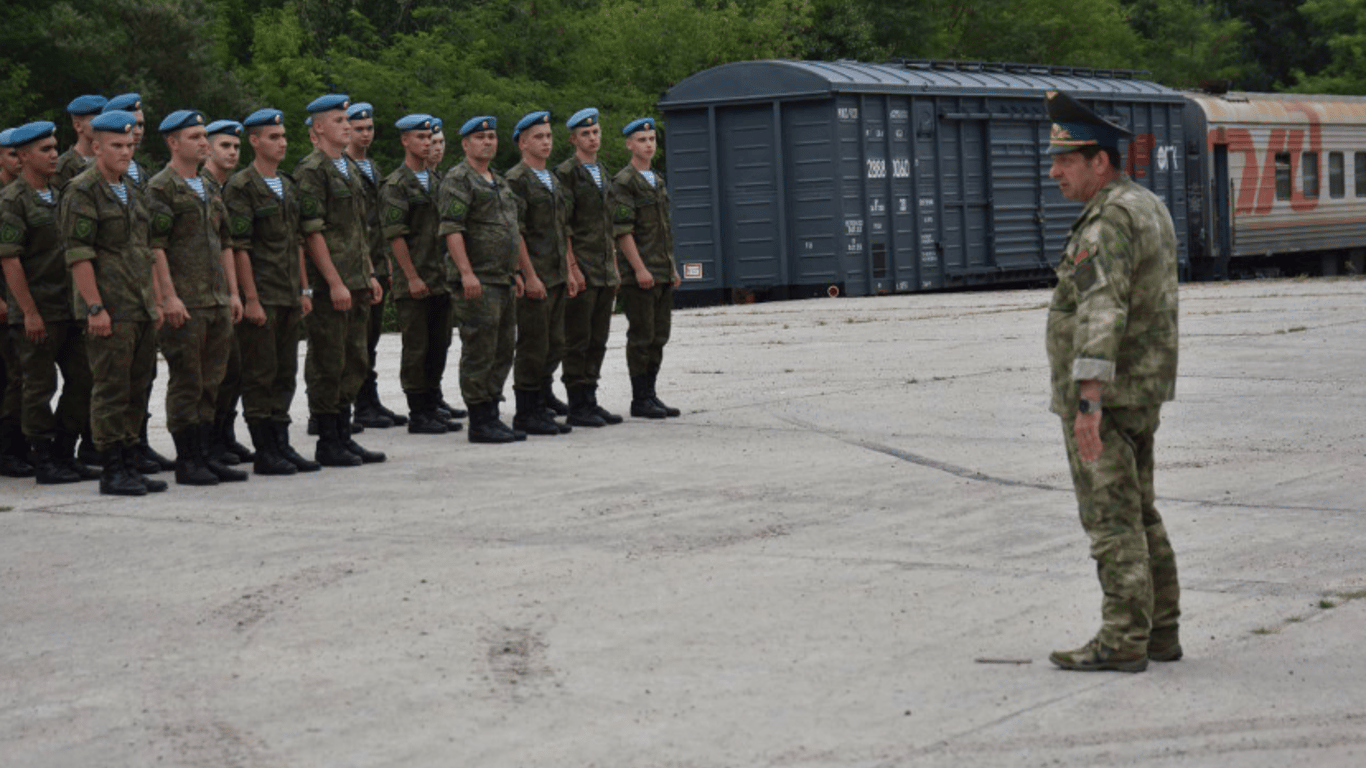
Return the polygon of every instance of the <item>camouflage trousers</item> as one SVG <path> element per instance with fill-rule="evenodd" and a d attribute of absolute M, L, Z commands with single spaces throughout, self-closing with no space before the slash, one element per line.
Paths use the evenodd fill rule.
<path fill-rule="evenodd" d="M 96 449 L 105 451 L 116 446 L 137 444 L 146 411 L 147 393 L 152 381 L 156 359 L 156 332 L 152 321 L 114 321 L 111 336 L 102 338 L 89 334 L 85 336 L 87 357 L 90 365 L 92 384 L 90 405 L 92 433 Z"/>
<path fill-rule="evenodd" d="M 242 378 L 241 379 L 242 364 L 240 338 L 237 332 L 238 324 L 230 336 L 229 352 L 223 378 L 218 388 L 215 407 L 216 416 L 225 416 L 229 413 L 234 411 L 241 396 Z"/>
<path fill-rule="evenodd" d="M 403 391 L 408 394 L 435 393 L 439 391 L 446 366 L 453 333 L 451 325 L 452 299 L 449 294 L 439 294 L 420 299 L 406 298 L 395 300 L 402 345 L 400 368 L 400 381 Z"/>
<path fill-rule="evenodd" d="M 225 374 L 233 335 L 233 327 L 230 310 L 226 307 L 196 307 L 189 310 L 189 318 L 178 328 L 164 323 L 158 333 L 158 342 L 167 363 L 166 412 L 167 428 L 173 435 L 198 424 L 211 424 L 214 419 L 218 390 Z"/>
<path fill-rule="evenodd" d="M 32 341 L 23 333 L 23 326 L 13 326 L 10 333 L 23 371 L 22 425 L 25 436 L 36 439 L 55 439 L 59 430 L 73 435 L 84 433 L 90 419 L 91 374 L 84 337 L 86 325 L 83 321 L 68 320 L 46 323 L 47 338 L 41 345 Z M 61 394 L 54 412 L 51 401 L 58 390 L 58 371 L 62 379 Z"/>
<path fill-rule="evenodd" d="M 565 347 L 562 366 L 562 380 L 567 387 L 594 385 L 598 382 L 610 334 L 611 317 L 615 307 L 617 291 L 615 287 L 591 286 L 566 301 L 564 325 Z"/>
<path fill-rule="evenodd" d="M 513 361 L 516 328 L 514 291 L 511 286 L 491 285 L 485 282 L 480 299 L 469 300 L 459 293 L 454 300 L 462 345 L 459 369 L 462 398 L 468 406 L 501 401 L 503 389 Z"/>
<path fill-rule="evenodd" d="M 1107 408 L 1102 411 L 1101 438 L 1104 447 L 1099 461 L 1088 464 L 1079 458 L 1073 430 L 1073 418 L 1063 418 L 1063 431 L 1082 525 L 1090 540 L 1090 553 L 1095 562 L 1102 591 L 1102 627 L 1097 637 L 1104 645 L 1121 651 L 1146 651 L 1151 633 L 1173 632 L 1178 625 L 1180 593 L 1175 555 L 1154 502 L 1154 437 L 1160 423 L 1159 406 L 1136 408 Z"/>
<path fill-rule="evenodd" d="M 237 325 L 238 342 L 241 349 L 241 394 L 244 418 L 249 422 L 267 421 L 290 423 L 289 413 L 297 385 L 301 309 L 297 306 L 278 306 L 264 305 L 265 324 L 258 326 L 245 320 Z"/>
<path fill-rule="evenodd" d="M 305 382 L 310 414 L 327 415 L 339 414 L 353 404 L 369 370 L 367 338 L 372 292 L 368 289 L 352 290 L 351 308 L 345 312 L 336 311 L 324 290 L 312 311 L 304 320 L 308 338 L 308 348 L 305 360 Z"/>
<path fill-rule="evenodd" d="M 390 302 L 391 282 L 390 276 L 386 274 L 378 274 L 374 278 L 379 284 L 384 297 L 382 301 L 376 304 L 369 305 L 370 312 L 367 321 L 367 355 L 368 364 L 367 373 L 363 383 L 367 385 L 377 382 L 376 359 L 378 342 L 382 334 L 385 303 Z"/>
<path fill-rule="evenodd" d="M 516 299 L 516 316 L 517 332 L 513 373 L 514 389 L 526 391 L 539 391 L 560 365 L 565 345 L 565 309 L 567 294 L 567 284 L 547 288 L 546 297 L 540 301 L 523 297 Z"/>
<path fill-rule="evenodd" d="M 626 357 L 629 375 L 635 376 L 658 371 L 662 362 L 663 350 L 670 337 L 673 290 L 671 283 L 657 283 L 650 289 L 642 289 L 633 284 L 623 284 L 620 291 L 623 301 L 623 308 L 628 324 L 626 343 Z"/>
<path fill-rule="evenodd" d="M 17 348 L 8 332 L 0 332 L 0 423 L 12 423 L 18 425 L 20 422 L 22 406 L 22 369 L 17 352 Z"/>

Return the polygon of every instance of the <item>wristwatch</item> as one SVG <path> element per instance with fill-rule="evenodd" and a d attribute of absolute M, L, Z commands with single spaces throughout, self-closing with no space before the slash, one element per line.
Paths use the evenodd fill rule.
<path fill-rule="evenodd" d="M 301 296 L 307 298 L 312 298 L 314 295 L 314 289 L 310 287 L 301 289 Z"/>
<path fill-rule="evenodd" d="M 1086 398 L 1080 398 L 1078 405 L 1078 412 L 1083 414 L 1098 413 L 1101 411 L 1101 402 L 1097 400 L 1090 400 Z"/>
<path fill-rule="evenodd" d="M 92 304 L 88 306 L 88 316 L 93 317 L 98 315 L 104 311 L 104 307 L 100 304 Z"/>

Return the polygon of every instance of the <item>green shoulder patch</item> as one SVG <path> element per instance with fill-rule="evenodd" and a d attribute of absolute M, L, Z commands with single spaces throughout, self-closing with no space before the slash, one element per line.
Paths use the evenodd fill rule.
<path fill-rule="evenodd" d="M 19 227 L 10 222 L 4 222 L 0 227 L 0 243 L 14 243 L 19 241 L 22 237 L 22 233 Z"/>
<path fill-rule="evenodd" d="M 93 219 L 82 216 L 78 216 L 73 229 L 73 233 L 75 237 L 84 239 L 89 237 L 94 232 L 95 224 Z"/>
<path fill-rule="evenodd" d="M 251 225 L 251 219 L 247 216 L 239 214 L 235 214 L 231 216 L 231 230 L 234 235 L 245 235 L 250 231 Z"/>
<path fill-rule="evenodd" d="M 446 212 L 447 216 L 454 219 L 460 219 L 466 214 L 468 209 L 465 203 L 458 198 L 453 197 L 448 206 Z"/>
<path fill-rule="evenodd" d="M 169 213 L 162 211 L 157 211 L 152 215 L 150 223 L 151 231 L 158 234 L 164 234 L 170 232 L 173 226 L 173 218 Z"/>
<path fill-rule="evenodd" d="M 404 210 L 402 207 L 395 205 L 391 205 L 387 207 L 385 216 L 388 223 L 397 223 L 402 221 L 404 214 Z"/>
<path fill-rule="evenodd" d="M 320 211 L 320 204 L 316 196 L 309 194 L 305 194 L 301 196 L 301 211 L 304 216 L 311 217 L 316 217 Z"/>
<path fill-rule="evenodd" d="M 615 214 L 615 218 L 617 222 L 628 222 L 634 219 L 634 213 L 631 207 L 625 204 L 619 204 L 616 209 Z"/>

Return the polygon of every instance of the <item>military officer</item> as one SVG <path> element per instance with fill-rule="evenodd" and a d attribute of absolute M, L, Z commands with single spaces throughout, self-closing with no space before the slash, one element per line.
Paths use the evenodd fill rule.
<path fill-rule="evenodd" d="M 556 168 L 556 177 L 569 196 L 568 248 L 575 258 L 569 269 L 569 281 L 577 284 L 577 292 L 567 299 L 564 312 L 565 344 L 562 373 L 569 400 L 569 425 L 597 427 L 622 423 L 622 417 L 608 411 L 597 403 L 596 393 L 610 332 L 610 323 L 620 282 L 616 258 L 611 201 L 611 179 L 597 157 L 601 144 L 600 111 L 590 107 L 574 113 L 567 122 L 575 152 Z"/>
<path fill-rule="evenodd" d="M 125 93 L 111 98 L 101 110 L 105 112 L 119 110 L 126 111 L 134 115 L 136 120 L 133 133 L 134 143 L 134 157 L 130 162 L 126 177 L 139 189 L 145 188 L 152 175 L 148 168 L 137 159 L 137 153 L 140 148 L 145 135 L 145 118 L 143 110 L 143 101 L 141 95 L 137 93 Z"/>
<path fill-rule="evenodd" d="M 535 111 L 524 116 L 514 128 L 513 137 L 523 158 L 506 176 L 509 185 L 518 198 L 520 230 L 523 238 L 522 274 L 526 292 L 516 302 L 517 337 L 514 362 L 514 391 L 517 407 L 512 426 L 529 434 L 555 435 L 573 428 L 553 420 L 566 406 L 555 398 L 552 388 L 553 375 L 564 353 L 564 306 L 567 296 L 577 294 L 578 282 L 568 283 L 573 257 L 567 242 L 567 200 L 564 185 L 557 183 L 547 164 L 554 140 L 548 111 Z"/>
<path fill-rule="evenodd" d="M 242 350 L 242 399 L 245 419 L 256 450 L 253 469 L 259 475 L 283 475 L 321 470 L 321 465 L 300 455 L 289 442 L 290 409 L 296 387 L 300 320 L 312 310 L 312 295 L 304 276 L 298 190 L 293 181 L 277 169 L 288 151 L 283 112 L 267 107 L 250 114 L 242 123 L 253 152 L 253 162 L 230 179 L 223 194 L 229 214 L 239 286 L 244 298 L 244 320 L 236 327 Z"/>
<path fill-rule="evenodd" d="M 459 130 L 465 158 L 445 174 L 438 199 L 442 219 L 438 231 L 455 265 L 461 285 L 455 299 L 461 337 L 460 386 L 470 420 L 468 439 L 474 443 L 504 443 L 526 438 L 525 433 L 508 427 L 499 418 L 499 400 L 513 361 L 515 333 L 515 297 L 521 293 L 520 276 L 516 276 L 521 245 L 516 198 L 503 178 L 489 167 L 497 151 L 497 120 L 489 115 L 470 118 Z"/>
<path fill-rule="evenodd" d="M 310 411 L 318 426 L 319 437 L 315 459 L 325 466 L 352 466 L 385 461 L 384 453 L 365 450 L 352 437 L 350 411 L 368 370 L 367 336 L 370 305 L 382 300 L 382 291 L 373 274 L 362 171 L 343 154 L 351 136 L 347 110 L 351 102 L 347 95 L 331 94 L 319 97 L 308 105 L 317 142 L 314 151 L 297 165 L 294 174 L 299 188 L 309 284 L 325 292 L 305 319 L 308 336 L 305 376 Z"/>
<path fill-rule="evenodd" d="M 17 342 L 12 339 L 5 328 L 6 324 L 21 317 L 19 308 L 11 301 L 7 304 L 5 275 L 0 271 L 0 476 L 21 477 L 33 477 L 36 469 L 29 461 L 30 449 L 21 425 L 23 377 Z M 0 132 L 0 188 L 5 188 L 19 178 L 21 163 L 12 143 L 13 127 Z"/>
<path fill-rule="evenodd" d="M 89 424 L 91 380 L 83 336 L 84 324 L 72 316 L 72 283 L 57 222 L 57 200 L 49 182 L 58 158 L 55 124 L 43 120 L 15 128 L 9 138 L 23 160 L 23 176 L 0 192 L 0 263 L 8 289 L 10 337 L 23 372 L 22 427 L 31 445 L 37 483 L 56 484 L 98 479 L 101 473 L 77 462 L 73 454 L 77 437 Z M 58 389 L 57 373 L 60 369 L 63 382 L 55 414 L 51 402 Z"/>
<path fill-rule="evenodd" d="M 77 138 L 75 143 L 59 156 L 57 171 L 48 182 L 59 190 L 67 182 L 83 171 L 95 159 L 92 144 L 94 132 L 90 125 L 93 118 L 99 115 L 108 101 L 105 97 L 95 94 L 78 96 L 67 105 L 67 111 Z"/>
<path fill-rule="evenodd" d="M 86 319 L 86 346 L 92 375 L 91 418 L 94 443 L 105 461 L 99 488 L 103 494 L 136 495 L 167 490 L 164 482 L 142 476 L 135 454 L 156 352 L 154 333 L 158 319 L 153 286 L 153 261 L 148 243 L 149 215 L 141 193 L 125 181 L 124 172 L 133 155 L 134 114 L 115 110 L 92 118 L 94 162 L 62 189 L 59 204 L 59 225 L 66 244 L 65 256 L 76 288 L 74 314 Z"/>
<path fill-rule="evenodd" d="M 678 409 L 667 406 L 656 395 L 656 385 L 664 348 L 670 337 L 673 292 L 680 282 L 675 263 L 667 188 L 663 176 L 650 169 L 656 149 L 656 120 L 647 117 L 633 120 L 622 129 L 632 160 L 613 178 L 614 232 L 624 265 L 619 264 L 619 270 L 633 276 L 622 283 L 621 290 L 628 324 L 626 355 L 633 393 L 631 416 L 658 419 L 680 415 Z"/>
<path fill-rule="evenodd" d="M 1078 649 L 1051 653 L 1050 661 L 1067 670 L 1143 671 L 1150 661 L 1175 661 L 1183 656 L 1178 636 L 1179 592 L 1175 556 L 1154 501 L 1154 440 L 1161 404 L 1174 398 L 1178 345 L 1178 266 L 1173 220 L 1162 200 L 1124 174 L 1118 147 L 1129 133 L 1062 92 L 1051 92 L 1046 100 L 1053 125 L 1050 138 L 1051 176 L 1068 199 L 1084 203 L 1056 269 L 1059 278 L 1049 310 L 1046 340 L 1052 383 L 1051 410 L 1059 415 L 1083 528 L 1087 531 L 1103 594 L 1101 628 L 1090 642 Z"/>
<path fill-rule="evenodd" d="M 149 181 L 147 192 L 152 213 L 150 231 L 159 288 L 159 305 L 166 320 L 157 337 L 169 371 L 166 395 L 166 421 L 176 445 L 175 477 L 180 485 L 215 485 L 222 481 L 244 482 L 247 474 L 223 464 L 209 454 L 218 389 L 225 374 L 235 323 L 240 320 L 242 309 L 238 293 L 227 215 L 218 188 L 198 174 L 199 163 L 209 154 L 205 116 L 196 110 L 175 110 L 158 126 L 170 151 L 171 161 Z"/>

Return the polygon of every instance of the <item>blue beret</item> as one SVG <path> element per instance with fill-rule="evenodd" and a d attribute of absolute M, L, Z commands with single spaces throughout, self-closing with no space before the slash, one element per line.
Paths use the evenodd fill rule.
<path fill-rule="evenodd" d="M 571 129 L 596 125 L 599 123 L 599 112 L 597 108 L 589 107 L 580 110 L 574 113 L 565 124 Z"/>
<path fill-rule="evenodd" d="M 1051 90 L 1046 96 L 1051 124 L 1049 154 L 1062 154 L 1075 151 L 1091 146 L 1118 150 L 1123 139 L 1133 135 L 1130 131 L 1105 119 L 1064 92 Z"/>
<path fill-rule="evenodd" d="M 209 123 L 206 129 L 207 136 L 213 136 L 219 134 L 228 135 L 236 137 L 240 137 L 244 126 L 240 123 L 230 120 L 219 120 Z"/>
<path fill-rule="evenodd" d="M 269 108 L 264 108 L 254 112 L 245 118 L 243 122 L 243 127 L 248 128 L 271 125 L 282 125 L 284 120 L 284 116 L 283 112 L 277 109 Z"/>
<path fill-rule="evenodd" d="M 16 146 L 12 141 L 11 137 L 12 137 L 16 128 L 8 128 L 0 131 L 0 148 L 10 148 Z"/>
<path fill-rule="evenodd" d="M 367 102 L 356 102 L 349 107 L 347 111 L 348 120 L 360 120 L 373 118 L 374 114 L 374 110 L 373 105 Z"/>
<path fill-rule="evenodd" d="M 307 111 L 311 114 L 339 109 L 347 109 L 350 105 L 350 100 L 349 96 L 342 94 L 329 94 L 318 97 L 308 104 Z"/>
<path fill-rule="evenodd" d="M 176 110 L 165 117 L 158 128 L 164 134 L 195 126 L 201 126 L 205 124 L 205 118 L 202 112 L 194 110 Z"/>
<path fill-rule="evenodd" d="M 51 136 L 55 133 L 56 128 L 55 124 L 49 121 L 39 121 L 25 124 L 8 130 L 1 134 L 5 138 L 0 138 L 0 146 L 13 147 L 20 147 L 32 142 Z"/>
<path fill-rule="evenodd" d="M 311 127 L 313 123 L 313 118 L 311 114 L 305 118 L 304 123 L 305 127 Z"/>
<path fill-rule="evenodd" d="M 398 120 L 395 125 L 399 130 L 404 132 L 416 130 L 429 130 L 432 128 L 434 119 L 429 115 L 422 113 L 414 113 L 406 116 Z"/>
<path fill-rule="evenodd" d="M 434 134 L 441 133 L 443 128 L 444 122 L 441 118 L 433 116 L 432 130 Z"/>
<path fill-rule="evenodd" d="M 104 97 L 97 95 L 83 95 L 72 100 L 67 107 L 67 112 L 73 116 L 86 116 L 100 113 L 101 109 L 106 105 L 107 101 Z"/>
<path fill-rule="evenodd" d="M 123 133 L 131 133 L 136 122 L 136 116 L 129 112 L 118 110 L 100 114 L 92 119 L 90 125 L 95 130 L 104 132 Z"/>
<path fill-rule="evenodd" d="M 623 135 L 628 136 L 636 132 L 646 130 L 655 130 L 656 126 L 656 121 L 652 118 L 639 118 L 628 123 L 623 129 Z"/>
<path fill-rule="evenodd" d="M 475 116 L 462 125 L 459 134 L 462 138 L 477 131 L 496 130 L 497 126 L 497 121 L 494 116 Z"/>
<path fill-rule="evenodd" d="M 142 97 L 136 93 L 126 93 L 114 97 L 108 100 L 102 110 L 106 112 L 116 110 L 120 110 L 132 112 L 142 109 Z"/>
<path fill-rule="evenodd" d="M 516 125 L 513 132 L 513 138 L 515 142 L 522 131 L 539 124 L 550 125 L 550 113 L 547 111 L 535 111 L 524 116 Z"/>

